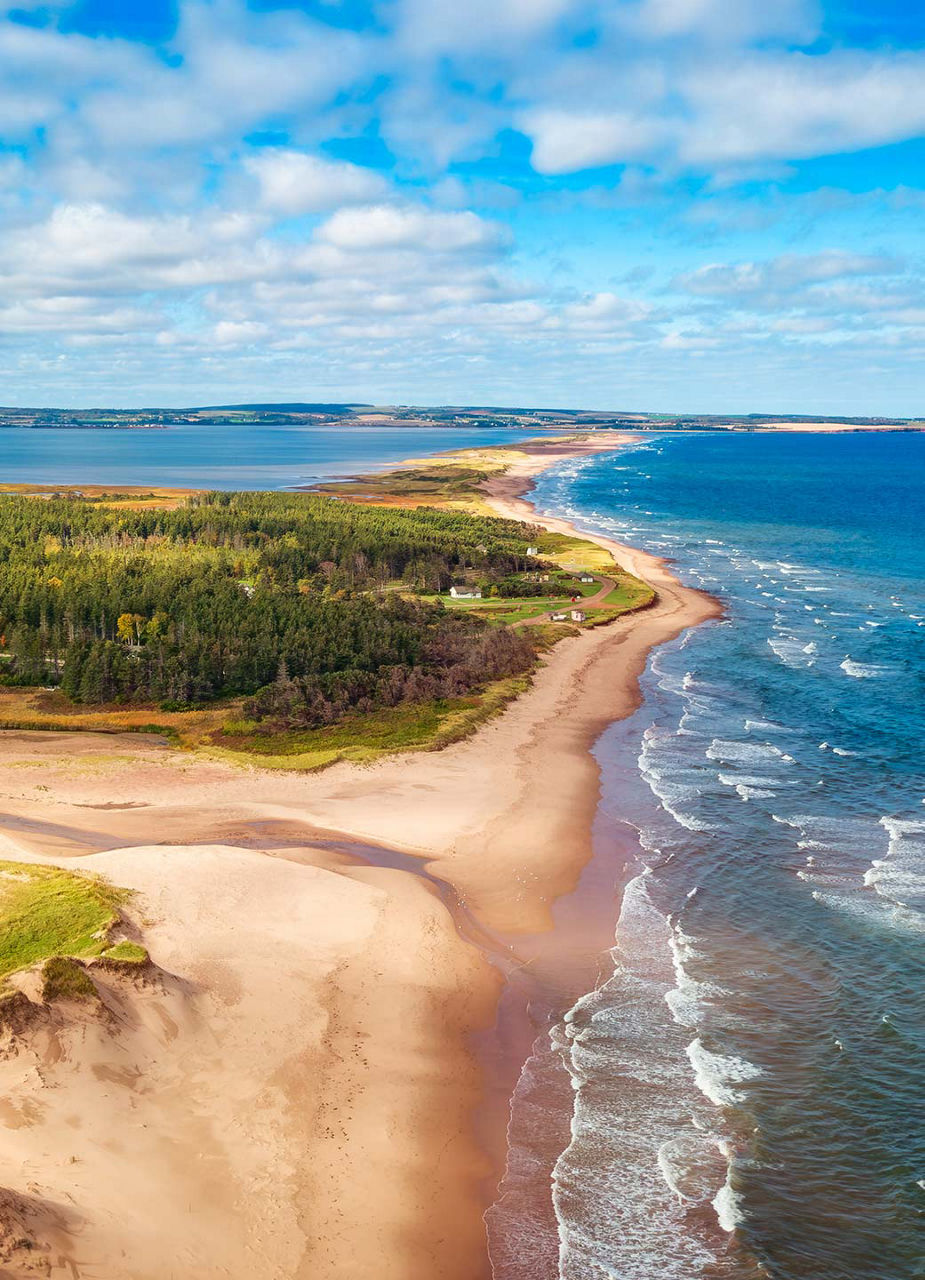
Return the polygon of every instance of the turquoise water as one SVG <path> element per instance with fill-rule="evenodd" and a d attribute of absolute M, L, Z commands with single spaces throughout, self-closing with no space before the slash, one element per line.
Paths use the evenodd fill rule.
<path fill-rule="evenodd" d="M 915 1280 L 925 1272 L 925 435 L 664 435 L 614 456 L 572 462 L 540 479 L 537 505 L 675 559 L 682 579 L 721 595 L 729 612 L 656 653 L 645 676 L 646 705 L 599 743 L 607 811 L 632 823 L 639 858 L 623 900 L 611 977 L 576 1005 L 551 1034 L 575 1090 L 570 1143 L 556 1165 L 553 1187 L 562 1280 L 692 1280 L 696 1277 L 772 1277 L 776 1280 Z"/>
<path fill-rule="evenodd" d="M 261 426 L 191 424 L 159 430 L 65 429 L 0 428 L 0 483 L 141 485 L 233 489 L 277 489 L 310 482 L 324 476 L 350 474 L 436 452 L 524 439 L 524 432 L 487 429 Z"/>

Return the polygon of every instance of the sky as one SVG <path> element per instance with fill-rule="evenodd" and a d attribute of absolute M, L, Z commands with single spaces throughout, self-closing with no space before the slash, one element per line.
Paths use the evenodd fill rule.
<path fill-rule="evenodd" d="M 284 400 L 573 407 L 673 412 L 925 415 L 925 7 L 916 0 L 490 0 L 23 0 L 12 8 L 0 6 L 0 404 L 134 406 Z"/>

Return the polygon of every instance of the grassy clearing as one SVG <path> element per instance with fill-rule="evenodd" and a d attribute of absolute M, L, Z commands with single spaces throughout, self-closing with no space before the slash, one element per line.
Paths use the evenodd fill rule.
<path fill-rule="evenodd" d="M 541 558 L 552 561 L 571 573 L 579 573 L 584 571 L 602 573 L 609 575 L 621 572 L 608 551 L 597 544 L 582 538 L 544 530 L 539 536 L 536 544 Z"/>
<path fill-rule="evenodd" d="M 313 492 L 374 505 L 412 507 L 425 505 L 444 509 L 463 510 L 482 515 L 497 515 L 488 503 L 481 487 L 485 480 L 506 470 L 512 463 L 523 459 L 523 453 L 515 448 L 487 446 L 420 460 L 410 460 L 410 465 L 394 470 L 358 477 L 354 480 L 312 487 Z"/>
<path fill-rule="evenodd" d="M 231 717 L 240 714 L 242 699 L 187 711 L 167 712 L 155 707 L 128 707 L 114 706 L 88 707 L 72 703 L 60 692 L 33 688 L 0 687 L 0 729 L 16 729 L 111 733 L 130 732 L 163 735 L 178 745 L 191 748 L 198 746 Z"/>
<path fill-rule="evenodd" d="M 617 581 L 615 587 L 602 601 L 603 611 L 612 612 L 612 616 L 618 616 L 623 613 L 634 611 L 649 605 L 654 601 L 656 594 L 652 587 L 637 578 L 626 575 Z M 599 614 L 593 614 L 589 620 L 600 621 Z"/>
<path fill-rule="evenodd" d="M 475 728 L 496 714 L 530 685 L 529 677 L 513 677 L 492 683 L 479 693 L 456 699 L 402 705 L 366 715 L 351 716 L 337 724 L 321 729 L 282 732 L 274 734 L 258 733 L 257 726 L 245 721 L 229 724 L 225 730 L 212 737 L 212 753 L 225 757 L 246 757 L 264 767 L 306 771 L 321 769 L 341 760 L 368 762 L 395 752 L 438 750 L 469 735 Z"/>
<path fill-rule="evenodd" d="M 484 499 L 479 492 L 479 486 L 490 476 L 490 470 L 463 464 L 451 459 L 437 459 L 427 466 L 397 469 L 380 475 L 363 476 L 355 480 L 320 486 L 312 491 L 377 505 L 404 506 L 431 506 L 445 508 L 469 508 L 475 500 L 484 508 Z"/>
<path fill-rule="evenodd" d="M 601 577 L 611 580 L 613 586 L 598 604 L 591 607 L 586 621 L 579 626 L 592 626 L 611 621 L 622 614 L 635 611 L 650 604 L 656 598 L 653 589 L 639 579 L 614 569 L 611 564 L 609 573 L 598 577 L 593 583 L 581 583 L 575 579 L 567 582 L 567 593 L 559 596 L 486 599 L 473 601 L 456 601 L 444 599 L 445 607 L 464 610 L 495 625 L 515 625 L 544 617 L 553 612 L 568 612 L 590 599 L 597 596 L 602 586 Z M 571 596 L 580 596 L 580 601 L 576 606 Z"/>
<path fill-rule="evenodd" d="M 12 973 L 49 958 L 64 956 L 88 958 L 99 954 L 106 948 L 107 934 L 117 917 L 119 906 L 127 897 L 127 893 L 98 878 L 69 872 L 55 867 L 13 862 L 0 862 L 0 983 Z"/>
<path fill-rule="evenodd" d="M 14 483 L 2 483 L 0 487 L 0 494 L 8 494 L 37 496 L 51 500 L 57 497 L 84 500 L 95 505 L 136 510 L 147 509 L 173 509 L 183 504 L 188 497 L 202 491 L 188 488 L 143 487 L 138 486 L 68 485 L 61 486 Z"/>
<path fill-rule="evenodd" d="M 566 598 L 564 602 L 555 598 L 524 598 L 482 602 L 480 607 L 472 610 L 478 617 L 496 625 L 513 625 L 546 615 L 551 612 L 572 607 Z"/>

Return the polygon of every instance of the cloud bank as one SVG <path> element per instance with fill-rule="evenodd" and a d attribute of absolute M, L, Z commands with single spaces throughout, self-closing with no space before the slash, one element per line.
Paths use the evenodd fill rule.
<path fill-rule="evenodd" d="M 345 21 L 339 7 L 249 8 L 243 0 L 180 0 L 176 25 L 155 42 L 126 26 L 101 33 L 83 29 L 69 4 L 15 6 L 0 16 L 0 315 L 10 393 L 17 402 L 187 400 L 250 391 L 261 398 L 327 395 L 426 400 L 538 399 L 632 407 L 744 408 L 741 395 L 785 395 L 772 406 L 824 408 L 816 368 L 823 362 L 833 381 L 852 369 L 868 411 L 914 412 L 925 327 L 921 266 L 912 231 L 921 210 L 920 168 L 913 152 L 898 181 L 893 159 L 925 133 L 925 54 L 898 41 L 853 42 L 840 36 L 826 7 L 806 0 L 641 0 L 588 3 L 584 0 L 381 0 Z M 891 169 L 881 187 L 857 181 L 882 165 Z"/>

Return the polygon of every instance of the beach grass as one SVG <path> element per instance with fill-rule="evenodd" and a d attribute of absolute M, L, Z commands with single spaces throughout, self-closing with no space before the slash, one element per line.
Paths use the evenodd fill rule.
<path fill-rule="evenodd" d="M 320 770 L 343 759 L 364 764 L 396 752 L 438 750 L 467 736 L 529 687 L 530 678 L 522 675 L 493 682 L 480 691 L 460 698 L 402 704 L 367 714 L 349 716 L 334 725 L 314 729 L 265 732 L 254 721 L 229 721 L 222 731 L 212 736 L 210 753 L 226 758 L 249 758 L 263 767 L 304 771 Z"/>
<path fill-rule="evenodd" d="M 80 962 L 68 956 L 55 955 L 46 960 L 42 970 L 42 999 L 46 1004 L 56 1000 L 85 1000 L 95 998 L 96 992 L 93 982 L 86 970 Z"/>
<path fill-rule="evenodd" d="M 165 712 L 149 707 L 86 708 L 68 703 L 62 694 L 34 689 L 0 687 L 0 729 L 59 732 L 140 733 L 164 736 L 171 745 L 240 763 L 257 763 L 264 767 L 294 770 L 316 770 L 340 760 L 367 762 L 393 752 L 435 750 L 467 736 L 529 686 L 530 677 L 508 677 L 461 698 L 406 704 L 348 717 L 334 725 L 313 729 L 273 732 L 245 718 L 242 699 L 185 711 Z M 560 639 L 565 629 L 552 627 L 548 629 Z M 543 628 L 534 628 L 534 639 Z"/>
<path fill-rule="evenodd" d="M 601 611 L 593 616 L 591 620 L 599 623 L 605 620 L 602 613 L 610 613 L 613 617 L 647 607 L 655 601 L 656 593 L 650 585 L 630 575 L 624 575 L 603 600 Z"/>
<path fill-rule="evenodd" d="M 128 940 L 123 940 L 105 949 L 101 954 L 102 959 L 129 966 L 133 965 L 138 966 L 147 964 L 149 960 L 149 954 L 145 947 Z"/>
<path fill-rule="evenodd" d="M 598 544 L 576 536 L 572 536 L 551 531 L 544 531 L 539 534 L 537 542 L 538 553 L 541 558 L 555 562 L 563 569 L 576 573 L 584 571 L 602 573 L 610 575 L 620 571 L 609 551 Z"/>
<path fill-rule="evenodd" d="M 228 719 L 240 713 L 243 699 L 229 700 L 187 710 L 167 711 L 149 705 L 136 707 L 111 705 L 89 707 L 71 702 L 59 691 L 28 687 L 0 687 L 0 729 L 61 732 L 142 733 L 164 736 L 174 744 L 191 748 L 197 746 Z"/>
<path fill-rule="evenodd" d="M 126 900 L 128 894 L 99 878 L 50 866 L 0 861 L 0 983 L 12 973 L 53 957 L 90 957 L 98 955 L 106 948 L 108 931 L 116 920 L 120 904 Z"/>

